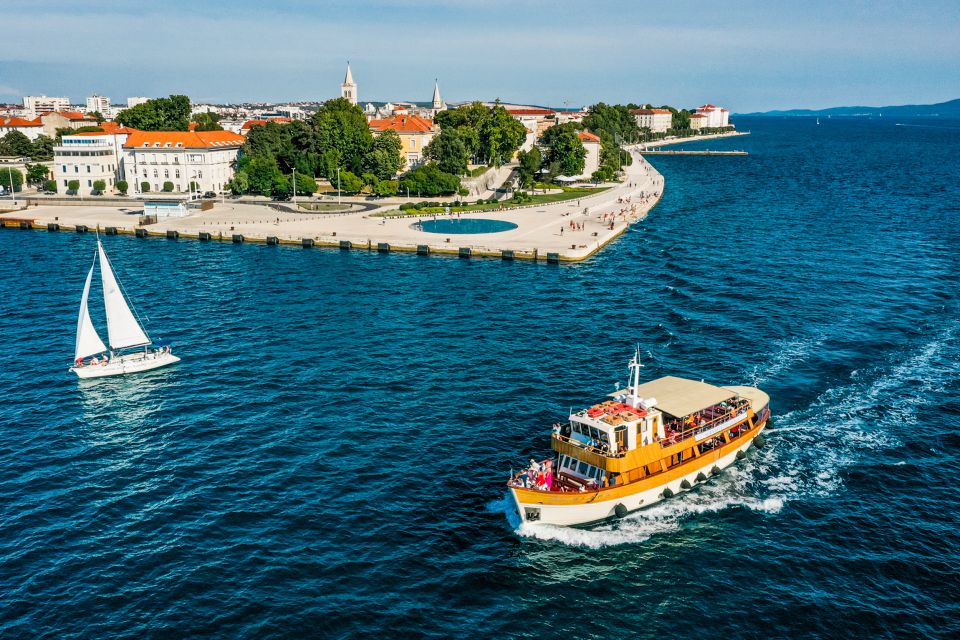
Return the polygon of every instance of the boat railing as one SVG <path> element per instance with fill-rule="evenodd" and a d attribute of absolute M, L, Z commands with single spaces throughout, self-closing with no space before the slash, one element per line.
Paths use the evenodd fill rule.
<path fill-rule="evenodd" d="M 567 443 L 589 452 L 608 458 L 622 458 L 626 455 L 626 451 L 612 452 L 602 447 L 597 447 L 580 441 L 574 438 L 555 433 L 553 437 L 562 442 Z"/>
<path fill-rule="evenodd" d="M 709 432 L 718 432 L 746 418 L 749 401 L 743 400 L 730 407 L 722 414 L 702 423 L 677 431 L 660 442 L 662 447 L 672 446 L 693 436 L 698 440 L 713 434 Z"/>

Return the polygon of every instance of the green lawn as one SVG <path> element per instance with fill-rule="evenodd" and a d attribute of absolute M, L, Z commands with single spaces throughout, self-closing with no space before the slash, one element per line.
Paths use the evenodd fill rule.
<path fill-rule="evenodd" d="M 564 187 L 564 191 L 560 193 L 531 195 L 519 202 L 512 198 L 494 203 L 472 204 L 450 207 L 450 211 L 464 213 L 482 211 L 490 211 L 517 206 L 534 206 L 578 199 L 606 191 L 610 187 L 590 188 L 582 188 Z M 372 215 L 376 216 L 394 216 L 401 215 L 412 216 L 431 215 L 438 212 L 431 208 L 427 210 L 418 209 L 392 210 Z"/>

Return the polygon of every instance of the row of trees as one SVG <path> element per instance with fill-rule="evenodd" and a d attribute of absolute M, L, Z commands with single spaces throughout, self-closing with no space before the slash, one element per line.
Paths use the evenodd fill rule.
<path fill-rule="evenodd" d="M 231 187 L 234 193 L 249 193 L 285 197 L 292 191 L 292 175 L 295 169 L 298 176 L 297 193 L 313 193 L 316 189 L 314 177 L 328 178 L 335 185 L 338 179 L 343 192 L 358 192 L 368 185 L 373 192 L 389 191 L 397 186 L 392 179 L 403 166 L 400 137 L 394 131 L 386 131 L 374 137 L 370 131 L 363 111 L 345 99 L 339 98 L 325 103 L 310 119 L 283 124 L 272 122 L 251 128 L 239 158 Z"/>
<path fill-rule="evenodd" d="M 125 126 L 145 131 L 187 131 L 189 126 L 191 111 L 191 105 L 189 97 L 182 95 L 172 95 L 167 98 L 152 99 L 140 104 L 121 111 L 116 116 L 116 121 Z"/>
<path fill-rule="evenodd" d="M 436 164 L 441 171 L 455 175 L 466 175 L 469 163 L 499 166 L 508 163 L 523 143 L 527 133 L 523 124 L 513 118 L 505 108 L 498 104 L 488 108 L 478 101 L 468 105 L 438 113 L 434 121 L 441 129 L 440 134 L 434 138 L 424 151 L 425 156 Z"/>
<path fill-rule="evenodd" d="M 53 154 L 54 140 L 46 135 L 39 135 L 36 140 L 32 141 L 24 134 L 18 131 L 12 131 L 0 138 L 0 156 L 9 156 L 28 157 L 35 161 L 52 160 Z"/>

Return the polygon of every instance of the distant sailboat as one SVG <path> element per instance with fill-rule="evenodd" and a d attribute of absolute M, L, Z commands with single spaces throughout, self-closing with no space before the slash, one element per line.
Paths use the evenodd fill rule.
<path fill-rule="evenodd" d="M 816 125 L 820 125 L 820 122 L 818 116 L 816 119 Z"/>
<path fill-rule="evenodd" d="M 127 303 L 98 236 L 96 253 L 84 285 L 78 320 L 74 364 L 70 369 L 81 378 L 93 378 L 134 373 L 159 368 L 177 362 L 181 359 L 173 355 L 169 346 L 154 344 L 142 327 Z M 88 301 L 93 273 L 99 258 L 108 333 L 109 351 L 99 335 L 91 320 L 88 307 Z M 121 355 L 116 351 L 143 346 L 143 349 Z"/>

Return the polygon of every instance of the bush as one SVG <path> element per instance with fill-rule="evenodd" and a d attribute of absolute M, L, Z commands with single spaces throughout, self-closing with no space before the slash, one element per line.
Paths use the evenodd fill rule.
<path fill-rule="evenodd" d="M 410 171 L 402 179 L 400 185 L 402 189 L 409 189 L 409 192 L 429 196 L 436 196 L 455 193 L 461 188 L 460 180 L 458 176 L 441 171 L 434 163 L 428 163 Z"/>
<path fill-rule="evenodd" d="M 174 185 L 172 181 L 166 181 L 163 183 L 162 190 L 164 192 L 173 192 L 174 188 Z"/>
<path fill-rule="evenodd" d="M 414 209 L 416 204 L 408 202 L 402 204 L 398 207 L 400 211 L 405 211 L 409 209 Z"/>
<path fill-rule="evenodd" d="M 116 190 L 122 195 L 126 195 L 129 188 L 128 182 L 124 180 L 118 180 L 115 184 Z"/>
<path fill-rule="evenodd" d="M 98 195 L 102 195 L 106 189 L 106 182 L 103 180 L 95 180 L 92 185 L 92 189 L 94 194 Z"/>
<path fill-rule="evenodd" d="M 457 192 L 459 196 L 465 196 L 469 195 L 469 190 L 466 188 L 460 188 Z"/>
<path fill-rule="evenodd" d="M 397 194 L 399 190 L 399 181 L 393 180 L 386 180 L 384 181 L 380 181 L 373 185 L 373 193 L 380 196 L 393 196 Z"/>
<path fill-rule="evenodd" d="M 56 181 L 51 179 L 52 180 L 47 180 L 43 183 L 43 187 L 45 191 L 50 192 L 57 192 L 57 186 L 58 186 Z"/>
<path fill-rule="evenodd" d="M 80 186 L 80 180 L 70 180 L 68 183 L 68 193 L 76 194 L 79 190 Z"/>
<path fill-rule="evenodd" d="M 5 190 L 10 188 L 12 183 L 13 192 L 17 192 L 21 191 L 24 179 L 23 175 L 18 169 L 4 168 L 0 170 L 0 185 L 2 185 Z"/>
<path fill-rule="evenodd" d="M 146 193 L 150 192 L 150 183 L 146 181 L 142 181 L 140 184 L 140 190 L 142 193 Z"/>

